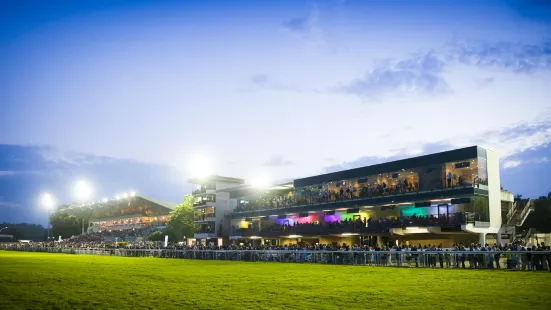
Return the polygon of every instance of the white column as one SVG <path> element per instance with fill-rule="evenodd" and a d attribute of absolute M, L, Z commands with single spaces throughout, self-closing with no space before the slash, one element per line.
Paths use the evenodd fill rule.
<path fill-rule="evenodd" d="M 500 245 L 502 244 L 502 233 L 500 232 L 498 232 L 497 237 L 497 244 Z"/>
<path fill-rule="evenodd" d="M 480 233 L 479 236 L 479 245 L 480 243 L 483 247 L 485 245 L 486 237 L 486 233 Z"/>
<path fill-rule="evenodd" d="M 382 245 L 382 238 L 381 236 L 377 236 L 377 244 L 380 248 Z"/>

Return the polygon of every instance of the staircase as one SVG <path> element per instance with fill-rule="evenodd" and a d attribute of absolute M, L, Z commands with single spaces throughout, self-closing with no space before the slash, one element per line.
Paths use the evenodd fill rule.
<path fill-rule="evenodd" d="M 515 243 L 521 242 L 526 243 L 528 243 L 531 236 L 536 233 L 536 229 L 532 228 L 530 228 L 530 229 L 522 231 L 518 234 L 516 236 L 514 240 Z"/>
<path fill-rule="evenodd" d="M 529 214 L 535 210 L 534 201 L 530 199 L 531 200 L 520 200 L 515 202 L 512 207 L 509 211 L 507 215 L 507 225 L 513 225 L 518 227 L 523 225 Z"/>

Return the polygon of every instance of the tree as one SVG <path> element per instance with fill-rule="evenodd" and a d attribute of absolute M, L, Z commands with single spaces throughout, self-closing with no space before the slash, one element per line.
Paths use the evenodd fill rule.
<path fill-rule="evenodd" d="M 24 240 L 41 241 L 45 239 L 45 229 L 42 225 L 34 224 L 23 223 L 15 224 L 7 223 L 3 222 L 5 223 L 0 224 L 0 229 L 6 227 L 8 229 L 3 230 L 0 234 L 13 235 L 14 240 Z"/>
<path fill-rule="evenodd" d="M 58 212 L 51 215 L 50 219 L 52 227 L 52 235 L 55 239 L 59 236 L 65 239 L 75 235 L 81 234 L 82 224 L 82 219 L 66 213 Z"/>
<path fill-rule="evenodd" d="M 534 201 L 534 213 L 530 214 L 523 226 L 526 229 L 531 228 L 535 228 L 539 232 L 544 233 L 551 232 L 551 201 L 546 196 L 542 196 L 535 200 Z"/>
<path fill-rule="evenodd" d="M 195 227 L 194 220 L 193 197 L 192 195 L 185 195 L 182 200 L 182 204 L 181 202 L 170 215 L 170 218 L 167 224 L 166 233 L 171 241 L 179 241 L 183 240 L 184 236 L 188 237 L 193 236 L 194 231 Z"/>
<path fill-rule="evenodd" d="M 165 233 L 162 231 L 155 231 L 150 234 L 149 233 L 148 240 L 151 241 L 163 241 L 164 239 Z"/>

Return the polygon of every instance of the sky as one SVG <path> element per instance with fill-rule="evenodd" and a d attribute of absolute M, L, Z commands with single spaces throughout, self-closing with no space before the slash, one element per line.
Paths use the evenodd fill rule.
<path fill-rule="evenodd" d="M 71 185 L 82 178 L 92 184 L 94 200 L 130 190 L 167 200 L 178 201 L 193 188 L 187 182 L 197 158 L 208 158 L 212 173 L 248 179 L 264 176 L 274 181 L 301 177 L 473 145 L 495 150 L 500 157 L 502 187 L 530 198 L 546 194 L 551 190 L 551 34 L 551 2 L 542 0 L 476 1 L 357 1 L 349 0 L 267 1 L 10 1 L 0 1 L 0 221 L 46 223 L 46 214 L 38 202 L 39 193 L 51 192 L 60 204 L 74 201 Z"/>

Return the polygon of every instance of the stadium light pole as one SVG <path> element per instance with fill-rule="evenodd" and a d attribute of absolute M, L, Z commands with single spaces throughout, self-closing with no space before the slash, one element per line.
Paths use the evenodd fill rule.
<path fill-rule="evenodd" d="M 3 227 L 5 228 L 1 228 L 0 231 L 1 232 L 3 230 L 7 229 L 9 227 Z"/>
<path fill-rule="evenodd" d="M 51 218 L 50 220 L 51 210 L 54 205 L 54 199 L 52 195 L 48 193 L 44 193 L 42 197 L 42 205 L 48 212 L 48 222 L 47 237 L 49 242 L 51 235 Z"/>
<path fill-rule="evenodd" d="M 78 201 L 82 203 L 88 202 L 90 198 L 92 193 L 92 188 L 89 186 L 87 182 L 83 180 L 80 180 L 75 183 L 74 189 L 74 193 Z M 82 229 L 81 234 L 84 234 L 84 216 L 82 219 Z"/>

